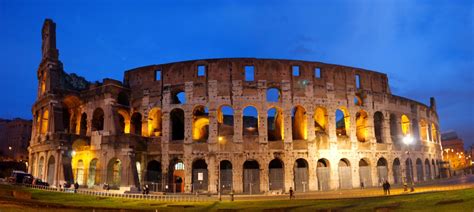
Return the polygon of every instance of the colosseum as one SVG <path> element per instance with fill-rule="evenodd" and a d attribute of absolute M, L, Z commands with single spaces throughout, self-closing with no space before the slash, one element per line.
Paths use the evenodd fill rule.
<path fill-rule="evenodd" d="M 264 193 L 268 194 L 286 192 L 292 187 L 296 192 L 318 191 L 378 186 L 387 179 L 392 184 L 432 180 L 438 177 L 442 154 L 435 100 L 431 97 L 429 106 L 391 93 L 386 74 L 359 68 L 316 62 L 293 60 L 244 58 L 205 59 L 146 66 L 125 71 L 123 81 L 105 78 L 100 82 L 90 82 L 79 76 L 64 72 L 56 45 L 55 23 L 47 18 L 42 29 L 42 59 L 38 69 L 38 96 L 32 108 L 34 121 L 29 150 L 29 172 L 55 186 L 68 182 L 78 182 L 82 188 L 101 189 L 104 184 L 121 191 L 136 190 L 146 184 L 154 191 L 172 193 L 204 193 L 231 192 L 253 194 Z"/>

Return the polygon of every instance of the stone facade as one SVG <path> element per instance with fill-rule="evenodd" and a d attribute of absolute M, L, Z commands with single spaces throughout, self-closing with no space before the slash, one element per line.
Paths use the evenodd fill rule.
<path fill-rule="evenodd" d="M 0 119 L 0 160 L 11 160 L 21 162 L 28 162 L 28 153 L 27 149 L 31 136 L 31 132 L 32 124 L 31 120 L 27 120 L 16 118 L 11 120 L 5 119 Z"/>
<path fill-rule="evenodd" d="M 174 192 L 217 192 L 219 187 L 224 192 L 234 191 L 240 193 L 285 192 L 291 187 L 298 192 L 346 188 L 377 186 L 383 180 L 398 184 L 405 180 L 424 181 L 438 176 L 438 162 L 442 157 L 438 130 L 438 119 L 434 98 L 429 106 L 390 93 L 387 75 L 358 68 L 306 61 L 245 58 L 213 59 L 198 60 L 147 66 L 126 71 L 123 82 L 105 78 L 102 83 L 90 83 L 76 76 L 74 83 L 68 83 L 55 44 L 55 23 L 46 19 L 43 29 L 43 58 L 38 71 L 39 86 L 38 98 L 33 107 L 34 118 L 33 133 L 30 146 L 30 172 L 56 185 L 63 181 L 77 181 L 83 186 L 95 187 L 105 183 L 125 189 L 145 184 L 152 185 L 152 190 Z M 406 137 L 413 137 L 414 141 L 408 146 L 401 142 Z"/>

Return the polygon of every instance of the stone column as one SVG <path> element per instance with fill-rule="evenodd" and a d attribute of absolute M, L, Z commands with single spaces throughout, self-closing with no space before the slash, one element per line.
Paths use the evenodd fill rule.
<path fill-rule="evenodd" d="M 313 159 L 312 157 L 309 157 L 307 163 L 308 161 L 308 177 L 309 191 L 314 191 L 318 190 L 318 186 L 317 171 L 317 159 Z"/>
<path fill-rule="evenodd" d="M 240 107 L 234 109 L 234 130 L 233 141 L 238 143 L 239 142 L 243 142 L 243 117 L 242 110 Z"/>
<path fill-rule="evenodd" d="M 218 162 L 216 162 L 216 158 L 215 155 L 213 155 L 208 157 L 208 191 L 212 193 L 217 193 L 218 184 L 219 172 Z"/>
<path fill-rule="evenodd" d="M 239 159 L 232 162 L 235 162 L 232 164 L 233 168 L 232 167 L 233 177 L 233 188 L 235 193 L 242 193 L 243 191 L 243 161 Z"/>
<path fill-rule="evenodd" d="M 185 179 L 184 178 L 185 185 L 185 189 L 184 187 L 185 193 L 188 193 L 195 192 L 194 188 L 193 190 L 192 179 L 192 158 L 185 156 L 184 161 L 183 160 L 184 165 Z"/>

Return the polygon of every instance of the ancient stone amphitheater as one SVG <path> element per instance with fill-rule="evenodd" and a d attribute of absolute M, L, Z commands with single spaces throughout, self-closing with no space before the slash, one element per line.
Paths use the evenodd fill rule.
<path fill-rule="evenodd" d="M 435 100 L 431 97 L 430 106 L 391 94 L 386 74 L 357 68 L 323 63 L 293 60 L 242 58 L 206 59 L 146 66 L 126 71 L 123 82 L 111 79 L 92 83 L 77 75 L 64 72 L 56 47 L 54 22 L 46 19 L 42 32 L 42 60 L 38 70 L 38 97 L 32 109 L 35 120 L 29 153 L 29 172 L 57 187 L 66 181 L 79 183 L 82 187 L 101 188 L 106 183 L 113 189 L 132 190 L 146 184 L 154 191 L 175 192 L 207 192 L 266 193 L 287 192 L 291 187 L 298 192 L 377 186 L 386 180 L 393 184 L 431 180 L 438 176 L 441 151 Z"/>

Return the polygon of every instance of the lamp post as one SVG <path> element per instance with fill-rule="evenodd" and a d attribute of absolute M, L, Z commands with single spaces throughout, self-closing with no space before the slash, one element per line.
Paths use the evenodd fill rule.
<path fill-rule="evenodd" d="M 408 134 L 404 138 L 403 136 L 403 141 L 404 143 L 407 147 L 407 151 L 406 151 L 408 159 L 409 165 L 408 169 L 410 174 L 411 188 L 412 193 L 414 190 L 414 181 L 413 174 L 412 163 L 411 159 L 409 155 L 409 146 L 413 141 L 414 140 L 413 137 Z"/>

